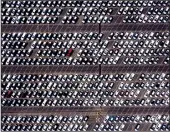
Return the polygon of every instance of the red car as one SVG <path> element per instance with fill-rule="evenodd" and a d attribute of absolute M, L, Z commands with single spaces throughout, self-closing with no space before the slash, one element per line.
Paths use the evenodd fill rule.
<path fill-rule="evenodd" d="M 9 91 L 7 92 L 5 97 L 10 98 L 13 92 L 11 91 Z"/>
<path fill-rule="evenodd" d="M 69 49 L 66 54 L 66 56 L 71 56 L 73 53 L 74 52 L 73 49 Z"/>

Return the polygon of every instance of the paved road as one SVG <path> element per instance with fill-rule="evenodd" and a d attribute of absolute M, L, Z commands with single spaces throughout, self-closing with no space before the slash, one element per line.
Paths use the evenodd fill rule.
<path fill-rule="evenodd" d="M 17 25 L 7 24 L 5 25 L 1 25 L 1 31 L 4 32 L 88 32 L 93 31 L 98 32 L 99 28 L 99 24 L 84 24 L 86 25 L 79 24 L 81 25 L 67 24 L 63 25 L 59 24 L 39 24 L 41 25 L 35 24 L 23 24 Z M 161 31 L 167 30 L 170 28 L 169 26 L 168 28 L 169 24 L 101 24 L 101 31 L 137 31 Z"/>
<path fill-rule="evenodd" d="M 42 66 L 2 66 L 1 70 L 3 74 L 4 73 L 59 73 L 57 74 L 62 73 L 91 73 L 96 74 L 100 73 L 99 68 L 100 70 L 99 65 L 78 65 L 74 66 L 70 65 L 66 66 L 44 66 L 40 65 Z M 169 70 L 169 66 L 167 65 L 131 65 L 101 65 L 101 74 L 107 73 L 118 72 L 168 72 Z"/>
<path fill-rule="evenodd" d="M 73 111 L 78 113 L 89 112 L 97 112 L 102 111 L 103 113 L 114 114 L 146 114 L 150 113 L 152 114 L 163 113 L 167 113 L 169 112 L 169 108 L 164 106 L 165 107 L 2 107 L 2 114 L 5 113 L 39 113 L 54 112 L 71 112 Z"/>

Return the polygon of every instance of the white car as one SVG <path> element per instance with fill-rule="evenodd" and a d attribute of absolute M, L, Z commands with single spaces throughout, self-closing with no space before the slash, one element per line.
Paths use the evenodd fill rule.
<path fill-rule="evenodd" d="M 73 59 L 71 56 L 67 61 L 67 63 L 65 64 L 70 65 L 72 63 Z"/>
<path fill-rule="evenodd" d="M 75 41 L 74 44 L 73 42 L 71 48 L 75 49 L 77 47 L 78 43 L 78 42 Z M 80 48 L 79 46 L 78 48 Z"/>
<path fill-rule="evenodd" d="M 75 124 L 72 130 L 73 131 L 77 131 L 78 128 L 78 124 Z"/>
<path fill-rule="evenodd" d="M 141 91 L 137 89 L 135 93 L 134 92 L 134 97 L 137 98 L 140 92 Z"/>
<path fill-rule="evenodd" d="M 83 106 L 87 106 L 87 105 L 89 101 L 88 99 L 85 99 L 83 103 Z"/>
<path fill-rule="evenodd" d="M 46 106 L 46 104 L 48 100 L 45 98 L 42 104 L 42 106 Z"/>
<path fill-rule="evenodd" d="M 120 57 L 116 56 L 114 60 L 113 64 L 117 64 L 118 61 Z"/>
<path fill-rule="evenodd" d="M 88 124 L 85 124 L 84 128 L 83 126 L 83 131 L 87 131 L 87 130 L 89 126 Z"/>
<path fill-rule="evenodd" d="M 103 20 L 104 16 L 100 16 L 98 20 L 97 19 L 97 23 L 101 23 Z"/>
<path fill-rule="evenodd" d="M 104 51 L 103 49 L 100 49 L 97 54 L 98 57 L 102 56 L 102 55 Z"/>
<path fill-rule="evenodd" d="M 71 123 L 68 128 L 67 131 L 72 131 L 72 130 L 74 126 L 75 125 Z"/>
<path fill-rule="evenodd" d="M 64 16 L 61 22 L 64 24 L 65 24 L 67 19 L 68 19 L 67 16 Z"/>

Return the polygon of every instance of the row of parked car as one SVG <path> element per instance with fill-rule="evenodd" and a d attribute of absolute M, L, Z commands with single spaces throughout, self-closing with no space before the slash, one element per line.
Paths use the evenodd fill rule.
<path fill-rule="evenodd" d="M 168 98 L 169 92 L 170 91 L 164 90 L 148 90 L 144 93 L 144 97 L 159 97 L 157 96 L 162 97 Z"/>
<path fill-rule="evenodd" d="M 31 16 L 27 17 L 19 16 L 11 17 L 7 16 L 3 16 L 1 20 L 1 24 L 52 24 L 61 23 L 58 21 L 58 17 L 40 16 Z M 169 17 L 168 15 L 164 16 L 154 15 L 148 16 L 150 15 L 141 14 L 143 15 L 131 15 L 125 16 L 125 17 L 122 22 L 125 23 L 167 23 L 169 19 Z M 110 16 L 85 16 L 81 22 L 82 23 L 84 24 L 88 23 L 92 23 L 94 24 L 99 23 L 97 24 L 104 23 L 111 23 L 113 21 L 114 17 Z M 78 16 L 64 16 L 61 21 L 62 24 L 76 24 L 78 22 L 79 18 Z"/>
<path fill-rule="evenodd" d="M 66 116 L 60 115 L 17 115 L 19 116 L 13 115 L 2 115 L 2 123 L 84 123 L 88 122 L 89 118 L 89 116 L 85 115 Z M 150 123 L 160 122 L 161 123 L 168 123 L 169 121 L 169 115 L 163 114 L 157 114 L 152 115 L 148 114 L 149 115 L 106 115 L 103 122 L 106 123 L 111 123 L 122 122 L 126 123 L 130 122 L 139 123 L 143 122 Z"/>
<path fill-rule="evenodd" d="M 5 131 L 46 131 L 44 132 L 49 131 L 87 131 L 89 125 L 87 124 L 81 124 L 71 123 L 69 124 L 59 124 L 61 125 L 57 124 L 25 124 L 27 125 L 23 124 L 14 124 L 16 125 L 10 124 L 3 124 L 2 126 L 2 130 Z"/>
<path fill-rule="evenodd" d="M 82 1 L 73 1 L 70 0 L 66 1 L 3 1 L 1 2 L 2 8 L 6 8 L 13 7 L 11 8 L 28 7 L 26 8 L 33 7 L 38 7 L 36 8 L 43 7 L 113 7 L 124 7 L 129 6 L 127 7 L 135 6 L 133 7 L 140 6 L 138 7 L 145 6 L 143 7 L 150 6 L 159 6 L 159 7 L 163 6 L 167 6 L 168 2 L 168 0 L 157 0 L 155 1 L 151 0 L 141 1 L 143 0 L 136 1 L 132 0 L 132 1 L 125 0 L 125 1 L 120 0 L 110 1 L 112 0 L 106 1 L 87 1 L 88 0 Z"/>
<path fill-rule="evenodd" d="M 154 98 L 152 97 L 158 98 L 156 97 L 164 98 L 168 98 L 169 94 L 169 90 L 168 92 L 167 89 L 163 90 L 149 90 L 142 92 L 143 88 L 142 90 L 136 89 L 138 90 L 111 90 L 113 91 L 107 90 L 98 90 L 103 88 L 99 88 L 92 89 L 86 88 L 84 87 L 79 90 L 74 90 L 76 89 L 71 90 L 66 88 L 64 92 L 63 89 L 57 88 L 52 85 L 53 89 L 51 88 L 46 88 L 40 91 L 35 88 L 34 89 L 33 91 L 29 91 L 34 88 L 29 88 L 25 89 L 28 91 L 20 91 L 8 90 L 2 91 L 1 98 L 6 98 L 15 99 L 20 98 L 24 99 L 29 98 L 52 98 L 56 99 L 69 98 L 76 98 L 78 99 L 83 98 L 81 99 L 88 98 L 113 98 L 111 99 L 120 98 L 140 98 L 138 97 L 142 94 L 144 95 L 140 96 L 145 98 L 148 97 Z M 54 90 L 61 90 L 59 91 L 53 91 Z M 33 85 L 35 86 L 34 83 Z M 15 89 L 17 90 L 16 87 Z M 55 82 L 54 84 L 56 84 Z M 51 91 L 49 91 L 50 89 Z"/>
<path fill-rule="evenodd" d="M 141 75 L 140 73 L 139 80 L 143 80 L 147 81 L 148 80 L 153 81 L 158 80 L 163 81 L 164 80 L 168 80 L 168 79 L 170 75 L 167 73 L 149 73 L 145 74 L 147 73 L 142 73 Z"/>
<path fill-rule="evenodd" d="M 152 15 L 150 14 L 157 15 L 155 14 L 161 15 L 159 14 L 168 15 L 169 9 L 170 9 L 167 5 L 167 7 L 160 7 L 162 8 L 158 7 L 160 8 L 156 7 L 153 7 L 149 8 L 148 12 L 146 13 L 150 15 Z"/>
<path fill-rule="evenodd" d="M 120 15 L 133 15 L 131 14 L 135 15 L 138 14 L 139 15 L 143 13 L 144 9 L 144 7 L 121 7 L 120 9 L 119 7 L 117 14 Z"/>
<path fill-rule="evenodd" d="M 100 106 L 107 107 L 105 106 L 125 107 L 129 106 L 136 107 L 141 107 L 145 106 L 149 107 L 153 106 L 162 107 L 169 106 L 169 98 L 162 98 L 158 97 L 157 98 L 153 98 L 129 99 L 122 99 L 116 98 L 118 99 L 104 98 L 84 98 L 80 98 L 74 99 L 76 98 L 62 99 L 55 99 L 43 98 L 36 99 L 32 98 L 28 99 L 20 99 L 12 98 L 6 99 L 8 98 L 2 99 L 1 104 L 2 106 L 15 107 L 35 107 L 39 106 L 46 107 L 61 107 L 65 106 L 72 107 L 70 106 L 82 107 L 86 107 L 88 106 L 93 107 Z"/>
<path fill-rule="evenodd" d="M 74 74 L 66 75 L 51 75 L 53 74 L 46 75 L 48 74 L 41 75 L 43 74 L 38 75 L 28 74 L 30 75 L 24 74 L 10 74 L 12 75 L 7 74 L 3 74 L 2 78 L 2 82 L 20 82 L 34 81 L 32 82 L 40 81 L 61 82 L 66 82 L 64 81 L 70 82 L 74 82 L 81 81 L 85 82 L 86 81 L 90 82 L 94 81 L 132 81 L 134 78 L 135 74 L 133 73 L 129 73 L 125 74 L 110 74 L 103 75 L 103 74 L 99 76 L 100 75 L 92 75 L 94 74 L 88 75 L 76 75 L 78 74 L 72 75 Z M 167 81 L 169 77 L 169 74 L 165 73 L 159 74 L 161 73 L 153 74 L 147 74 L 143 73 L 139 76 L 138 80 L 142 82 L 151 81 Z M 122 87 L 123 89 L 123 84 Z"/>
<path fill-rule="evenodd" d="M 153 40 L 160 39 L 168 39 L 169 35 L 169 31 L 159 32 L 134 32 L 130 31 L 132 32 L 111 32 L 109 36 L 108 35 L 108 39 L 116 39 L 121 40 L 121 39 L 138 40 L 145 39 L 143 40 L 150 39 L 148 40 L 155 39 Z"/>
<path fill-rule="evenodd" d="M 32 32 L 28 33 L 24 32 L 20 32 L 6 33 L 3 32 L 1 38 L 2 41 L 10 41 L 8 40 L 15 41 L 26 41 L 43 40 L 72 40 L 100 40 L 102 38 L 103 34 L 101 32 L 100 34 L 96 32 L 88 32 L 80 33 L 82 32 L 66 33 L 67 32 L 63 33 L 51 33 L 47 32 L 49 33 Z"/>
<path fill-rule="evenodd" d="M 13 125 L 9 124 L 2 124 L 2 130 L 5 131 L 39 131 L 87 131 L 89 125 L 87 124 L 78 124 L 74 123 L 66 124 L 60 124 L 60 125 L 56 123 L 57 124 L 27 124 L 29 125 L 17 124 Z M 96 124 L 93 129 L 93 131 L 123 131 L 125 127 L 127 124 L 123 123 L 113 124 L 108 124 L 100 123 L 102 124 L 97 123 Z M 151 125 L 149 129 L 151 131 L 169 131 L 170 129 L 170 124 L 166 123 L 162 123 L 158 122 L 160 123 L 150 123 Z M 135 123 L 134 131 L 139 131 L 143 128 L 141 123 Z"/>
<path fill-rule="evenodd" d="M 131 124 L 127 124 L 130 123 L 135 123 L 133 127 L 131 128 L 135 131 L 142 131 L 144 126 L 143 127 L 143 123 L 148 123 L 149 125 L 149 131 L 169 131 L 170 129 L 169 119 L 169 115 L 164 114 L 160 115 L 161 114 L 157 115 L 124 115 L 126 116 L 118 115 L 107 115 L 102 123 L 97 123 L 93 129 L 95 131 L 124 131 L 125 125 L 127 129 Z M 117 125 L 116 122 L 120 123 L 120 125 Z"/>
<path fill-rule="evenodd" d="M 63 10 L 63 9 L 58 7 L 58 8 L 53 7 L 55 8 L 32 8 L 28 7 L 30 8 L 2 8 L 2 10 L 1 15 L 4 16 L 57 16 L 61 15 L 61 14 Z"/>
<path fill-rule="evenodd" d="M 165 49 L 161 48 L 157 49 L 148 49 L 144 48 L 138 49 L 105 49 L 101 48 L 103 49 L 89 49 L 81 50 L 83 49 L 77 50 L 76 49 L 77 53 L 78 54 L 74 54 L 78 57 L 95 57 L 95 56 L 99 57 L 103 56 L 108 57 L 117 56 L 121 57 L 125 56 L 129 57 L 128 56 L 134 57 L 133 56 L 145 57 L 147 56 L 151 57 L 158 56 L 165 57 L 163 56 L 168 56 L 169 52 L 169 49 Z M 47 49 L 35 50 L 30 49 L 28 50 L 23 50 L 19 49 L 15 50 L 2 50 L 2 54 L 1 52 L 2 57 L 31 57 L 31 56 L 34 50 L 34 55 L 35 53 L 37 57 L 41 56 L 46 57 L 63 57 L 67 56 L 70 57 L 74 52 L 74 51 L 71 47 L 70 49 L 58 50 L 59 49 L 51 50 Z M 82 47 L 84 47 L 83 44 Z M 104 45 L 102 46 L 103 48 L 104 46 Z M 104 44 L 106 45 L 108 44 Z M 98 45 L 100 46 L 102 45 Z M 67 46 L 68 48 L 68 45 Z"/>
<path fill-rule="evenodd" d="M 104 40 L 100 42 L 96 41 L 86 41 L 88 40 L 82 41 L 75 41 L 69 40 L 71 41 L 33 41 L 31 44 L 30 48 L 35 49 L 60 49 L 60 48 L 64 49 L 68 48 L 69 50 L 69 48 L 74 49 L 91 49 L 100 48 L 105 49 L 108 45 L 109 44 L 108 40 Z"/>
<path fill-rule="evenodd" d="M 2 130 L 5 131 L 46 131 L 44 132 L 49 131 L 87 131 L 89 125 L 87 124 L 78 124 L 74 123 L 73 125 L 73 123 L 67 124 L 60 124 L 60 125 L 56 123 L 57 124 L 25 124 L 27 125 L 23 124 L 14 124 L 16 125 L 10 124 L 3 124 L 2 126 Z"/>
<path fill-rule="evenodd" d="M 30 17 L 18 16 L 13 17 L 9 16 L 3 16 L 1 19 L 1 24 L 56 24 L 58 20 L 58 17 L 54 16 L 56 17 L 41 16 L 28 16 Z"/>
<path fill-rule="evenodd" d="M 62 49 L 68 48 L 77 49 L 75 48 L 82 49 L 92 49 L 99 48 L 105 49 L 110 47 L 111 48 L 120 49 L 122 48 L 128 50 L 131 48 L 137 49 L 139 51 L 137 48 L 141 48 L 140 50 L 143 54 L 144 51 L 147 51 L 149 54 L 150 49 L 149 48 L 151 48 L 151 50 L 159 51 L 163 50 L 167 50 L 162 48 L 167 48 L 169 44 L 169 40 L 129 40 L 131 41 L 125 40 L 118 40 L 114 41 L 102 40 L 101 42 L 95 41 L 86 41 L 88 40 L 82 41 L 72 41 L 74 40 L 69 41 L 65 40 L 67 41 L 34 41 L 32 42 L 30 47 L 28 48 L 35 49 L 57 49 L 64 48 Z M 1 46 L 2 49 L 25 49 L 28 44 L 28 42 L 24 41 L 2 41 Z M 147 48 L 148 49 L 145 49 L 143 48 Z M 163 54 L 162 52 L 161 54 Z"/>
<path fill-rule="evenodd" d="M 42 56 L 44 57 L 49 56 L 47 57 L 51 56 L 55 57 L 68 56 L 69 57 L 73 54 L 74 50 L 70 48 L 71 49 L 59 50 L 38 50 L 36 54 L 38 56 Z"/>
<path fill-rule="evenodd" d="M 122 7 L 118 10 L 117 14 L 120 15 L 140 15 L 144 13 L 144 9 L 146 9 L 148 8 L 143 7 Z M 147 10 L 146 14 L 151 15 L 168 15 L 169 10 L 168 3 L 166 7 L 160 7 L 162 8 L 158 7 L 151 7 L 147 9 L 149 10 Z"/>
<path fill-rule="evenodd" d="M 100 124 L 96 124 L 95 128 L 93 128 L 93 131 L 124 131 L 125 126 L 126 125 L 122 123 L 120 124 L 106 124 L 102 123 Z M 149 126 L 149 131 L 169 131 L 170 129 L 170 124 L 166 123 L 152 123 L 150 127 Z M 134 129 L 132 130 L 137 131 L 141 131 L 143 129 L 142 124 L 138 123 L 137 122 L 134 126 Z"/>
<path fill-rule="evenodd" d="M 78 115 L 70 116 L 64 115 L 66 116 L 60 115 L 24 115 L 14 116 L 16 115 L 11 116 L 7 115 L 3 115 L 2 118 L 2 127 L 1 127 L 3 131 L 85 131 L 88 129 L 89 125 L 87 122 L 89 120 L 89 116 L 83 115 Z"/>
<path fill-rule="evenodd" d="M 87 7 L 83 8 L 79 8 L 75 7 L 76 8 L 69 8 L 66 13 L 66 15 L 70 15 L 75 16 L 77 15 L 78 16 L 82 15 L 85 16 L 89 15 L 87 16 L 92 15 L 111 15 L 113 11 L 113 9 L 112 8 L 104 7 L 106 8 L 100 7 L 92 7 L 88 8 L 90 7 L 86 8 Z"/>
<path fill-rule="evenodd" d="M 113 19 L 113 17 L 111 16 L 106 16 L 100 15 L 102 16 L 85 16 L 82 21 L 82 23 L 85 23 L 83 24 L 88 23 L 94 23 L 92 24 L 99 23 L 97 24 L 104 23 L 111 23 Z"/>
<path fill-rule="evenodd" d="M 1 15 L 4 16 L 60 16 L 62 14 L 63 10 L 64 9 L 66 9 L 66 14 L 64 14 L 62 15 L 73 16 L 77 16 L 84 15 L 82 16 L 89 15 L 111 15 L 111 14 L 113 10 L 112 8 L 106 8 L 108 7 L 102 8 L 97 7 L 83 8 L 79 8 L 77 7 L 73 8 L 57 8 L 53 7 L 55 8 L 16 8 L 18 9 L 14 8 L 2 8 L 2 12 Z"/>
<path fill-rule="evenodd" d="M 154 122 L 158 123 L 156 122 L 164 123 L 168 123 L 169 121 L 169 115 L 163 114 L 149 115 L 150 114 L 146 115 L 130 115 L 132 116 L 126 115 L 107 115 L 104 120 L 104 123 L 110 123 L 123 122 L 127 123 L 127 122 L 142 123 L 146 122 L 147 123 L 156 123 Z"/>
<path fill-rule="evenodd" d="M 151 40 L 117 40 L 112 42 L 112 47 L 115 48 L 127 48 L 125 49 L 130 48 L 137 48 L 135 49 L 140 48 L 138 49 L 143 48 L 147 48 L 148 51 L 150 47 L 151 48 L 159 48 L 157 49 L 162 48 L 167 48 L 169 44 L 169 40 L 161 40 L 163 39 L 157 40 L 153 40 L 153 39 Z M 107 37 L 110 39 L 111 39 L 111 37 Z M 110 41 L 109 43 L 111 43 Z"/>
<path fill-rule="evenodd" d="M 123 62 L 123 64 L 130 64 L 128 65 L 137 64 L 150 64 L 148 65 L 154 64 L 158 64 L 163 62 L 160 62 L 160 57 L 126 57 Z"/>
<path fill-rule="evenodd" d="M 19 41 L 2 41 L 1 45 L 1 49 L 25 49 L 27 47 L 28 43 L 29 42 L 25 42 L 21 41 L 23 42 Z"/>
<path fill-rule="evenodd" d="M 106 90 L 106 94 L 108 94 L 107 90 L 111 91 L 112 90 L 116 88 L 123 91 L 122 93 L 120 92 L 115 93 L 115 95 L 122 95 L 122 94 L 127 96 L 128 90 L 130 90 L 133 92 L 130 92 L 129 97 L 130 97 L 135 94 L 135 91 L 138 90 L 147 90 L 145 96 L 165 96 L 167 95 L 169 91 L 165 91 L 169 88 L 170 84 L 166 81 L 158 82 L 160 81 L 152 82 L 148 81 L 142 82 L 141 81 L 137 82 L 120 82 L 121 83 L 117 86 L 116 87 L 114 82 L 72 82 L 53 82 L 49 81 L 51 82 L 38 82 L 40 83 L 34 82 L 35 83 L 31 82 L 3 82 L 1 86 L 2 90 L 8 91 L 12 91 L 16 90 L 16 92 L 22 90 L 20 91 L 28 90 L 32 90 L 32 91 L 36 90 L 41 91 L 41 90 L 45 91 L 44 90 L 50 91 L 49 90 L 55 91 L 60 91 L 67 90 L 65 91 L 74 90 L 79 90 L 77 91 L 83 90 L 81 91 L 88 90 L 86 91 L 92 90 L 94 94 L 94 90 L 101 91 L 99 90 L 104 91 Z M 12 94 L 13 93 L 9 92 L 9 95 L 12 96 Z"/>
<path fill-rule="evenodd" d="M 137 89 L 146 89 L 150 90 L 153 89 L 151 90 L 155 89 L 159 91 L 159 89 L 168 89 L 168 88 L 170 85 L 170 83 L 169 83 L 165 81 L 160 82 L 158 81 L 152 81 L 154 82 L 150 81 L 149 82 L 147 81 L 143 81 L 145 82 L 141 81 L 139 82 L 131 82 L 129 83 L 125 82 L 121 82 L 119 86 L 118 85 L 118 89 L 132 89 L 130 90 Z"/>
<path fill-rule="evenodd" d="M 61 23 L 64 24 L 76 24 L 78 22 L 79 18 L 78 16 L 64 16 L 62 19 Z"/>
<path fill-rule="evenodd" d="M 135 49 L 131 48 L 114 48 L 112 49 L 86 49 L 84 50 L 80 49 L 77 54 L 77 56 L 83 56 L 81 57 L 90 56 L 88 57 L 93 56 L 91 57 L 95 56 L 99 56 L 97 57 L 104 56 L 110 57 L 115 56 L 122 56 L 120 57 L 127 56 L 137 56 L 139 57 L 144 56 L 142 57 L 146 56 L 148 57 L 148 56 L 152 57 L 157 56 L 162 56 L 160 57 L 168 56 L 169 52 L 169 49 L 161 48 L 157 49 L 153 48 L 147 49 L 149 48 L 133 48 Z"/>
<path fill-rule="evenodd" d="M 2 50 L 1 55 L 3 57 L 30 57 L 32 55 L 33 51 L 32 49 L 27 50 L 23 49 L 22 50 L 20 49 L 18 50 Z"/>
<path fill-rule="evenodd" d="M 131 15 L 125 16 L 125 18 L 123 20 L 124 23 L 168 23 L 169 17 L 168 15 L 160 16 L 162 15 L 149 15 L 141 14 L 143 15 L 138 16 L 140 15 Z"/>
<path fill-rule="evenodd" d="M 59 98 L 57 99 L 64 98 L 103 98 L 101 97 L 108 98 L 118 98 L 122 97 L 129 98 L 135 97 L 134 98 L 138 97 L 141 92 L 140 90 L 131 90 L 133 91 L 125 90 L 102 90 L 102 91 L 96 88 L 96 90 L 92 89 L 91 88 L 91 92 L 89 88 L 83 87 L 82 89 L 78 88 L 81 90 L 74 90 L 64 89 L 67 91 L 64 91 L 60 89 L 60 91 L 48 91 L 52 89 L 48 88 L 46 90 L 46 86 L 45 89 L 41 90 L 36 90 L 36 88 L 32 91 L 13 91 L 15 90 L 2 91 L 2 98 Z M 159 90 L 158 92 L 157 90 L 157 96 L 162 96 L 161 93 L 163 93 L 166 98 L 168 96 L 168 92 L 163 91 L 165 92 Z M 156 90 L 148 91 L 150 90 L 146 91 L 145 95 L 144 95 L 145 97 L 149 95 L 154 95 Z M 51 86 L 55 88 L 53 89 L 57 89 L 56 87 L 58 86 Z M 29 90 L 31 89 L 27 89 L 25 90 Z M 56 83 L 53 84 L 56 85 Z M 102 89 L 101 87 L 100 89 Z"/>
<path fill-rule="evenodd" d="M 17 82 L 22 81 L 20 82 L 31 81 L 48 81 L 55 82 L 55 81 L 59 82 L 72 81 L 70 82 L 84 81 L 82 82 L 88 81 L 88 82 L 92 81 L 96 82 L 94 81 L 132 81 L 133 79 L 137 79 L 140 81 L 163 81 L 163 80 L 167 81 L 170 75 L 168 73 L 164 73 L 164 72 L 162 73 L 140 73 L 138 78 L 135 77 L 136 74 L 136 76 L 139 74 L 131 73 L 126 73 L 108 74 L 104 74 L 100 75 L 94 74 L 67 74 L 63 75 L 61 74 L 57 75 L 51 74 L 2 74 L 2 82 Z"/>
<path fill-rule="evenodd" d="M 71 47 L 70 49 L 58 50 L 46 50 L 48 49 L 41 50 L 37 50 L 35 51 L 31 49 L 27 50 L 2 50 L 2 54 L 1 52 L 2 57 L 10 57 L 6 58 L 2 58 L 2 64 L 5 65 L 20 65 L 24 64 L 31 65 L 43 64 L 41 65 L 52 64 L 75 64 L 94 64 L 98 63 L 105 64 L 115 64 L 119 61 L 120 57 L 125 57 L 121 63 L 126 64 L 156 64 L 160 63 L 161 58 L 163 58 L 164 62 L 162 63 L 167 64 L 169 59 L 167 58 L 169 53 L 169 49 L 160 49 L 162 48 L 156 49 L 128 49 L 109 49 L 111 50 L 105 49 L 96 49 L 92 49 L 88 50 L 88 49 L 83 50 L 81 49 L 77 51 L 74 58 L 71 57 L 74 52 L 74 51 Z M 20 58 L 23 57 L 32 57 L 33 51 L 36 56 L 35 58 Z M 41 58 L 43 57 L 49 57 L 47 58 Z M 63 58 L 65 57 L 70 57 L 68 58 Z M 11 57 L 13 57 L 15 58 L 10 58 Z M 96 58 L 93 57 L 97 56 L 96 57 Z"/>
<path fill-rule="evenodd" d="M 49 57 L 49 56 L 56 57 L 68 56 L 68 57 L 72 55 L 74 51 L 73 49 L 67 49 L 63 50 L 39 50 L 36 52 L 36 56 Z M 29 49 L 30 50 L 25 50 L 26 49 L 22 50 L 3 50 L 1 54 L 3 58 L 4 57 L 31 57 L 32 53 L 33 55 L 33 50 Z"/>
<path fill-rule="evenodd" d="M 96 58 L 92 57 L 83 57 L 75 58 L 71 57 L 67 58 L 69 57 L 62 58 L 64 57 L 56 58 L 49 57 L 41 58 L 43 57 L 35 58 L 24 58 L 14 57 L 2 58 L 2 62 L 1 60 L 2 65 L 96 65 L 100 64 L 107 65 L 113 65 L 117 64 L 126 65 L 140 65 L 142 64 L 147 65 L 160 64 L 164 64 L 168 65 L 169 61 L 169 57 L 163 58 L 165 57 L 144 57 L 146 56 L 138 57 L 118 57 L 120 56 L 112 57 L 103 57 L 97 56 Z M 120 61 L 121 60 L 123 61 Z"/>
<path fill-rule="evenodd" d="M 84 115 L 75 115 L 71 116 L 55 115 L 21 115 L 17 116 L 11 115 L 2 115 L 2 123 L 86 123 L 88 121 L 89 117 L 90 116 Z"/>
<path fill-rule="evenodd" d="M 118 81 L 122 80 L 127 81 L 133 80 L 135 73 L 119 73 L 115 74 L 104 74 L 100 75 L 92 74 L 64 74 L 66 75 L 61 74 L 57 75 L 49 74 L 3 74 L 1 79 L 3 83 L 4 82 L 10 82 L 10 81 L 15 82 L 22 81 L 20 82 L 31 81 L 49 81 L 55 82 L 55 81 L 59 82 L 63 81 L 61 82 L 69 81 L 73 82 L 82 81 Z"/>
<path fill-rule="evenodd" d="M 96 122 L 95 128 L 94 126 L 93 131 L 123 131 L 125 127 L 125 124 L 121 123 L 115 124 L 107 124 L 99 123 L 101 124 L 97 123 Z"/>
<path fill-rule="evenodd" d="M 161 123 L 163 124 L 158 123 L 154 123 L 150 126 L 149 130 L 152 131 L 170 131 L 170 124 L 168 123 Z"/>
<path fill-rule="evenodd" d="M 16 40 L 17 41 L 22 40 L 20 41 L 37 40 L 82 40 L 80 39 L 87 40 L 100 40 L 103 36 L 105 34 L 101 33 L 99 34 L 94 32 L 76 33 L 78 32 L 72 33 L 40 33 L 36 32 L 32 33 L 21 32 L 17 33 L 18 32 L 15 32 L 11 33 L 2 33 L 2 41 Z M 111 39 L 119 39 L 117 40 L 124 39 L 132 40 L 143 39 L 150 39 L 148 40 L 155 39 L 153 40 L 160 39 L 168 39 L 169 35 L 169 32 L 167 31 L 163 31 L 165 32 L 111 32 L 109 36 L 108 37 L 109 41 Z"/>
<path fill-rule="evenodd" d="M 1 23 L 4 24 L 54 24 L 58 22 L 58 17 L 55 15 L 60 16 L 63 10 L 62 8 L 56 8 L 52 9 L 48 8 L 43 8 L 38 9 L 34 8 L 29 8 L 27 9 L 23 8 L 18 10 L 14 8 L 7 8 L 9 9 L 3 8 L 2 11 L 2 19 Z M 145 8 L 127 7 L 123 7 L 119 9 L 118 14 L 119 15 L 126 15 L 122 22 L 127 23 L 167 23 L 169 18 L 168 14 L 169 8 L 170 7 L 162 7 L 161 9 L 157 8 L 150 8 L 147 14 L 142 14 L 144 9 Z M 61 23 L 64 24 L 73 24 L 77 23 L 79 19 L 78 15 L 83 15 L 84 17 L 82 21 L 82 23 L 111 23 L 113 19 L 113 17 L 109 15 L 111 14 L 113 10 L 114 9 L 105 7 L 105 8 L 84 8 L 77 8 L 77 7 L 73 9 L 72 8 L 68 9 L 68 10 L 65 15 L 62 19 Z M 107 14 L 109 16 L 104 16 Z"/>

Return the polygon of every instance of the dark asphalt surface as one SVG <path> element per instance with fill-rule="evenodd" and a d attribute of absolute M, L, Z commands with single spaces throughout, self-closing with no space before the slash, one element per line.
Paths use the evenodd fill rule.
<path fill-rule="evenodd" d="M 79 113 L 87 112 L 91 113 L 92 112 L 98 112 L 102 111 L 103 113 L 107 111 L 107 114 L 144 114 L 149 113 L 154 114 L 163 113 L 167 113 L 169 112 L 169 108 L 164 106 L 162 107 L 129 107 L 3 107 L 2 111 L 2 115 L 4 113 L 39 113 L 52 112 L 56 113 L 57 112 L 61 112 L 66 113 L 72 111 Z"/>
<path fill-rule="evenodd" d="M 15 25 L 10 24 L 8 25 L 2 25 L 1 27 L 1 31 L 4 32 L 88 32 L 93 31 L 98 32 L 99 24 L 87 24 L 81 25 L 67 24 L 63 25 L 59 24 L 52 25 L 54 24 L 40 24 L 42 25 L 34 24 L 25 24 Z M 158 31 L 163 30 L 161 31 L 169 30 L 169 24 L 101 24 L 101 30 L 102 32 L 107 31 L 142 31 Z"/>
<path fill-rule="evenodd" d="M 59 66 L 41 66 L 15 66 L 9 65 L 11 66 L 0 66 L 2 67 L 1 69 L 2 73 L 68 73 L 66 72 L 73 73 L 94 73 L 98 74 L 100 73 L 98 65 L 79 65 L 71 66 L 73 65 Z M 101 74 L 115 72 L 168 72 L 169 70 L 169 66 L 167 65 L 131 65 L 125 65 L 127 66 L 121 65 L 101 65 Z"/>

